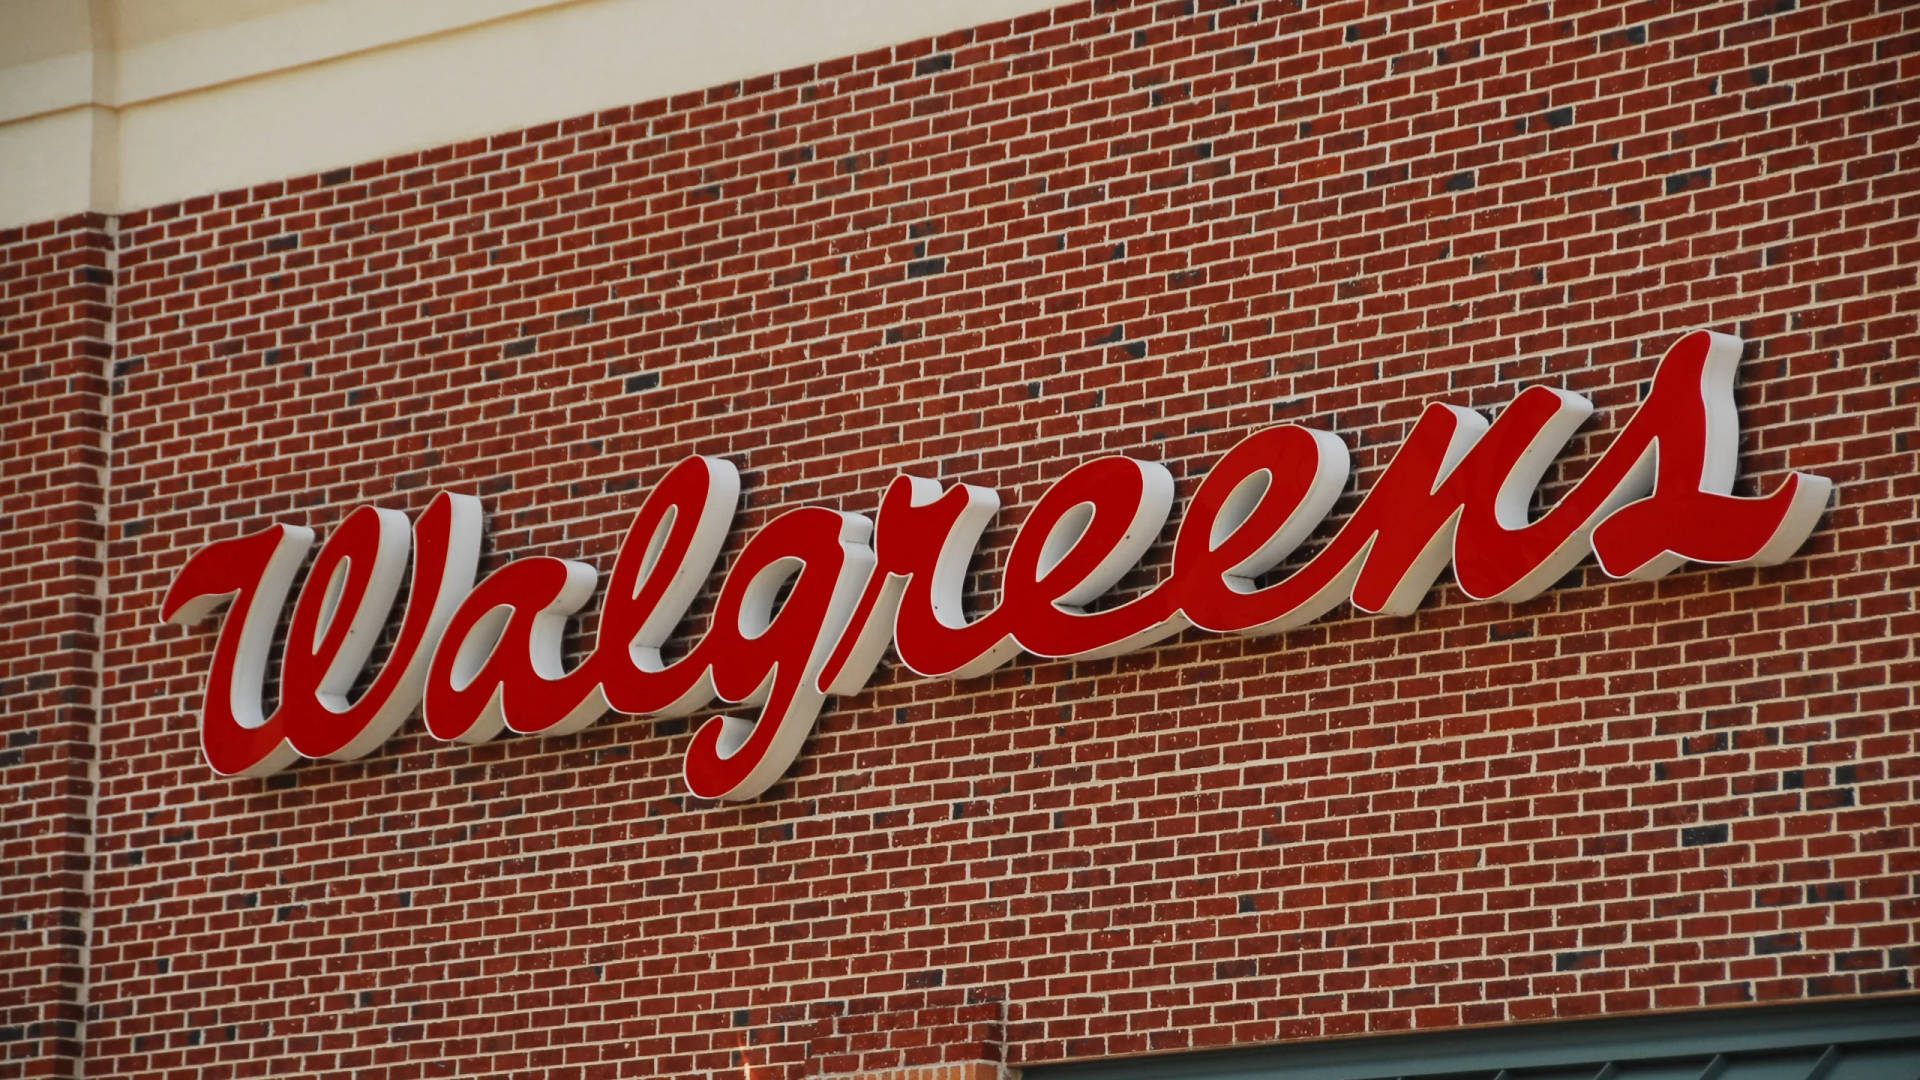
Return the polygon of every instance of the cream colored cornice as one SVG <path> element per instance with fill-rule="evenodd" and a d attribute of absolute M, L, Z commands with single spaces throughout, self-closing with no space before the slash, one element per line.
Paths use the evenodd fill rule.
<path fill-rule="evenodd" d="M 0 32 L 0 228 L 83 211 L 121 212 L 485 136 L 884 47 L 1044 9 L 1055 0 L 475 0 L 3 0 Z"/>

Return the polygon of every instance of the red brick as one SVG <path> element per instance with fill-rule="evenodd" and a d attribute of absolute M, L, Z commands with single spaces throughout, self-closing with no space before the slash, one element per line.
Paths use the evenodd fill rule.
<path fill-rule="evenodd" d="M 1078 6 L 628 108 L 104 219 L 78 218 L 0 233 L 1 410 L 4 776 L 5 1059 L 28 1074 L 355 1075 L 469 1074 L 988 1077 L 998 1065 L 1912 989 L 1915 916 L 1920 457 L 1915 12 L 1886 4 L 1619 6 L 1552 19 L 1528 9 L 1134 2 Z M 707 807 L 681 791 L 687 721 L 609 721 L 572 737 L 445 746 L 413 725 L 362 761 L 302 764 L 276 780 L 219 780 L 198 757 L 196 718 L 214 635 L 159 625 L 158 598 L 191 550 L 276 519 L 326 530 L 365 501 L 416 512 L 442 487 L 484 497 L 492 567 L 523 553 L 586 559 L 605 572 L 639 492 L 687 453 L 724 454 L 744 470 L 748 528 L 802 503 L 869 513 L 899 471 L 996 487 L 1008 504 L 976 577 L 988 603 L 1018 514 L 1074 463 L 1108 452 L 1164 461 L 1184 494 L 1241 433 L 1286 420 L 1337 431 L 1366 490 L 1427 401 L 1497 410 L 1535 381 L 1585 393 L 1599 410 L 1544 486 L 1562 494 L 1638 401 L 1659 349 L 1694 325 L 1741 335 L 1742 492 L 1801 468 L 1833 479 L 1839 502 L 1786 564 L 1615 583 L 1590 566 L 1523 605 L 1479 604 L 1444 586 L 1408 618 L 1341 612 L 1287 635 L 1239 641 L 1189 634 L 1112 661 L 1017 662 L 981 680 L 910 682 L 895 670 L 825 713 L 792 775 L 755 803 Z"/>

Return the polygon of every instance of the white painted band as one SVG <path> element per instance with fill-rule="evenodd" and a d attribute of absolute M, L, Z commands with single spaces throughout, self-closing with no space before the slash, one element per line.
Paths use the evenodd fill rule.
<path fill-rule="evenodd" d="M 0 227 L 43 221 L 81 211 L 123 212 L 496 134 L 869 51 L 1043 10 L 1059 0 L 500 0 L 96 0 L 9 0 L 10 34 L 0 34 Z"/>

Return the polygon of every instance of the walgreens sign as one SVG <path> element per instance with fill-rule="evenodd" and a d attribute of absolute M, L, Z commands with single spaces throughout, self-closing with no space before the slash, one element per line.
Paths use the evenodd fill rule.
<path fill-rule="evenodd" d="M 1175 485 L 1163 466 L 1123 456 L 1095 459 L 1061 476 L 1022 521 L 1006 560 L 1000 604 L 970 612 L 963 589 L 968 567 L 999 502 L 992 490 L 904 475 L 888 485 L 875 517 L 810 506 L 779 515 L 751 537 L 725 574 L 706 635 L 672 663 L 661 652 L 714 569 L 739 504 L 738 473 L 726 460 L 694 456 L 673 467 L 640 506 L 612 570 L 593 652 L 571 669 L 561 659 L 566 627 L 595 591 L 597 572 L 581 561 L 522 557 L 475 584 L 484 519 L 478 499 L 442 492 L 413 523 L 393 509 L 357 508 L 327 537 L 292 607 L 274 711 L 265 712 L 261 692 L 291 586 L 315 539 L 311 529 L 281 524 L 201 548 L 180 571 L 162 603 L 164 619 L 190 624 L 226 605 L 205 692 L 200 742 L 217 773 L 267 775 L 302 757 L 352 759 L 379 747 L 418 706 L 436 738 L 478 744 L 503 733 L 572 733 L 611 711 L 665 717 L 740 705 L 699 725 L 685 754 L 685 783 L 699 797 L 737 800 L 757 796 L 790 768 L 828 696 L 860 693 L 888 649 L 922 678 L 966 678 L 992 671 L 1023 651 L 1047 658 L 1096 658 L 1129 652 L 1193 627 L 1219 634 L 1269 634 L 1304 624 L 1347 600 L 1365 612 L 1412 613 L 1447 564 L 1472 598 L 1518 602 L 1540 593 L 1591 553 L 1612 577 L 1654 579 L 1687 562 L 1770 565 L 1788 558 L 1812 531 L 1830 496 L 1826 478 L 1795 472 L 1764 497 L 1732 497 L 1739 429 L 1731 391 L 1742 342 L 1701 330 L 1676 341 L 1662 359 L 1649 394 L 1605 452 L 1560 501 L 1536 519 L 1528 513 L 1537 482 L 1592 408 L 1577 394 L 1529 387 L 1491 423 L 1467 408 L 1430 404 L 1354 515 L 1310 558 L 1276 580 L 1260 581 L 1314 534 L 1348 482 L 1348 451 L 1335 435 L 1290 424 L 1257 431 L 1233 447 L 1204 477 L 1177 526 L 1169 571 L 1153 588 L 1125 602 L 1090 610 L 1148 550 L 1170 517 Z M 363 694 L 348 698 L 390 616 L 412 558 L 412 577 L 392 652 Z"/>

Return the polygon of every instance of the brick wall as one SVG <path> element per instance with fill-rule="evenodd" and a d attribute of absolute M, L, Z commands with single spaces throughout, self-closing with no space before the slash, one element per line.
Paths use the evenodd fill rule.
<path fill-rule="evenodd" d="M 0 993 L 0 1061 L 10 1076 L 64 1075 L 77 1059 L 85 999 L 91 842 L 89 805 L 99 716 L 107 392 L 111 331 L 112 239 L 106 221 L 82 215 L 37 227 L 0 232 L 0 607 L 6 630 L 0 637 L 0 769 L 7 795 L 0 802 Z"/>
<path fill-rule="evenodd" d="M 117 222 L 104 688 L 84 1045 L 88 1075 L 824 1075 L 973 1073 L 1067 1058 L 1912 990 L 1915 939 L 1916 413 L 1920 400 L 1920 11 L 1896 2 L 1508 7 L 1208 2 L 1080 6 L 660 102 L 125 216 Z M 1549 499 L 1607 444 L 1672 338 L 1696 325 L 1741 335 L 1742 492 L 1767 489 L 1791 468 L 1833 479 L 1838 505 L 1787 564 L 1615 583 L 1590 566 L 1523 606 L 1473 602 L 1444 586 L 1411 618 L 1339 613 L 1277 638 L 1186 636 L 1114 661 L 1016 663 L 980 680 L 911 682 L 895 668 L 825 713 L 796 768 L 761 800 L 714 807 L 681 794 L 688 721 L 608 721 L 575 736 L 442 745 L 415 723 L 366 760 L 304 764 L 269 780 L 219 780 L 199 758 L 195 719 L 214 634 L 158 624 L 159 595 L 196 546 L 277 520 L 326 529 L 363 501 L 418 512 L 443 487 L 486 500 L 491 567 L 524 553 L 586 559 L 605 573 L 638 497 L 686 454 L 725 455 L 743 471 L 746 530 L 801 503 L 868 512 L 900 471 L 995 487 L 1006 504 L 975 579 L 984 607 L 1021 512 L 1070 465 L 1109 452 L 1162 461 L 1184 495 L 1243 434 L 1285 420 L 1336 431 L 1355 453 L 1350 510 L 1429 400 L 1496 410 L 1536 381 L 1584 393 L 1599 410 L 1548 482 Z M 63 793 L 8 803 L 8 819 L 63 822 L 64 891 L 7 882 L 10 905 L 71 913 L 83 854 L 86 723 L 60 727 Z M 44 230 L 6 238 L 9 268 L 45 276 Z M 63 663 L 34 613 L 17 666 Z M 9 688 L 9 730 L 45 730 L 39 700 Z M 47 920 L 8 941 L 36 969 Z M 1123 589 L 1165 570 L 1164 543 Z"/>

